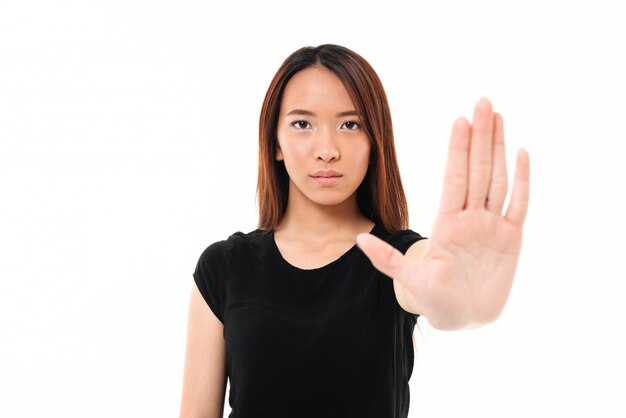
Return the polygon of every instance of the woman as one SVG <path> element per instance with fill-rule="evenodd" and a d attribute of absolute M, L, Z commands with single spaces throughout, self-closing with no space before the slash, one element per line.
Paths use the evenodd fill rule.
<path fill-rule="evenodd" d="M 441 207 L 428 240 L 408 228 L 408 211 L 396 161 L 390 113 L 382 84 L 369 64 L 355 52 L 336 45 L 301 48 L 286 59 L 272 81 L 263 104 L 260 121 L 258 196 L 260 215 L 258 229 L 249 233 L 238 232 L 205 248 L 196 266 L 190 305 L 181 417 L 222 417 L 227 376 L 230 376 L 230 417 L 407 417 L 409 406 L 409 385 L 414 356 L 411 338 L 418 315 L 424 315 L 432 326 L 443 330 L 476 327 L 497 319 L 508 297 L 521 247 L 522 228 L 527 209 L 529 186 L 528 154 L 519 152 L 510 205 L 503 217 L 502 208 L 508 191 L 502 119 L 484 98 L 477 103 L 472 124 L 460 117 L 453 125 Z"/>

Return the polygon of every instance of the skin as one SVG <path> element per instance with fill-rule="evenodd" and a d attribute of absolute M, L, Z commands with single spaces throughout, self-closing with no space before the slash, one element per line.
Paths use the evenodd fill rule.
<path fill-rule="evenodd" d="M 315 268 L 333 261 L 354 245 L 354 239 L 376 268 L 391 278 L 398 303 L 404 310 L 425 316 L 431 325 L 440 329 L 455 329 L 475 327 L 495 320 L 500 314 L 509 295 L 521 249 L 522 230 L 528 207 L 529 189 L 529 156 L 524 150 L 518 151 L 514 182 L 510 202 L 503 216 L 502 211 L 508 188 L 502 117 L 493 111 L 490 101 L 482 98 L 476 105 L 472 123 L 461 117 L 453 124 L 441 203 L 430 238 L 414 243 L 404 255 L 391 246 L 369 233 L 374 224 L 357 209 L 356 190 L 366 174 L 370 147 L 364 132 L 349 122 L 359 122 L 358 116 L 337 116 L 341 112 L 353 111 L 354 107 L 343 84 L 325 68 L 313 67 L 297 73 L 286 86 L 279 115 L 277 159 L 285 162 L 290 179 L 287 211 L 274 236 L 281 253 L 288 262 L 300 268 Z M 226 384 L 226 350 L 223 325 L 211 311 L 194 284 L 190 299 L 182 399 L 180 417 L 222 417 Z M 334 186 L 322 186 L 308 176 L 319 169 L 332 169 L 344 175 Z M 307 115 L 288 115 L 293 109 L 307 110 Z"/>
<path fill-rule="evenodd" d="M 407 311 L 424 315 L 435 328 L 442 329 L 472 328 L 496 320 L 501 313 L 509 295 L 521 249 L 523 223 L 527 214 L 529 194 L 529 157 L 525 150 L 518 151 L 513 188 L 509 205 L 504 216 L 502 211 L 508 188 L 502 116 L 492 111 L 492 103 L 483 98 L 476 104 L 472 125 L 464 118 L 457 119 L 452 130 L 442 198 L 430 239 L 416 243 L 404 255 L 370 233 L 357 236 L 357 243 L 372 262 L 375 267 L 393 279 L 397 297 Z"/>
<path fill-rule="evenodd" d="M 369 163 L 370 143 L 346 89 L 338 78 L 324 67 L 314 66 L 301 71 L 294 75 L 285 88 L 282 99 L 277 128 L 278 145 L 275 158 L 283 162 L 289 175 L 289 196 L 285 216 L 275 231 L 274 238 L 283 258 L 295 266 L 306 269 L 320 267 L 336 259 L 354 245 L 354 235 L 371 231 L 374 223 L 363 215 L 358 208 L 356 191 L 366 175 Z M 319 170 L 334 170 L 341 174 L 338 183 L 332 186 L 320 184 L 310 176 Z"/>
<path fill-rule="evenodd" d="M 179 418 L 222 418 L 227 381 L 226 358 L 226 347 L 223 324 L 215 315 L 204 300 L 194 282 L 190 297 L 188 315 L 184 373 Z"/>

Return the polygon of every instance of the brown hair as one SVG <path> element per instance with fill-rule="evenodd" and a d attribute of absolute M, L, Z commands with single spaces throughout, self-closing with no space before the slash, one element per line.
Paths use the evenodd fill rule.
<path fill-rule="evenodd" d="M 277 137 L 277 124 L 283 92 L 290 78 L 301 70 L 316 65 L 320 65 L 330 70 L 341 80 L 363 120 L 363 125 L 371 143 L 370 164 L 364 179 L 357 191 L 357 199 L 359 208 L 364 215 L 376 223 L 380 223 L 391 233 L 408 228 L 408 209 L 400 177 L 395 150 L 390 110 L 384 89 L 380 80 L 368 62 L 358 54 L 344 47 L 330 44 L 325 44 L 317 47 L 304 47 L 291 54 L 282 64 L 272 80 L 265 97 L 261 111 L 259 129 L 259 156 L 257 194 L 259 206 L 259 219 L 258 228 L 262 230 L 274 230 L 283 218 L 287 206 L 289 179 L 283 161 L 275 161 L 275 152 L 278 144 Z"/>

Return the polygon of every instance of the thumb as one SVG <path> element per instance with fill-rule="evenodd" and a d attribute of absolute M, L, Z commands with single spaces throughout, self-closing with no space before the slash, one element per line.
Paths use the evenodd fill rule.
<path fill-rule="evenodd" d="M 407 270 L 408 265 L 408 261 L 400 251 L 381 239 L 369 233 L 361 233 L 356 236 L 355 240 L 357 245 L 365 254 L 370 260 L 375 268 L 391 278 L 395 280 L 403 281 L 403 272 Z"/>

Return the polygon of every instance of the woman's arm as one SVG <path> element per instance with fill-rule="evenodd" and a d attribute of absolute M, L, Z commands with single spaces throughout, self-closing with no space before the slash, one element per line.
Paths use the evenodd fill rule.
<path fill-rule="evenodd" d="M 189 307 L 186 349 L 180 418 L 222 418 L 224 405 L 226 385 L 226 347 L 223 335 L 223 324 L 214 314 L 205 301 L 194 282 L 192 290 Z"/>

